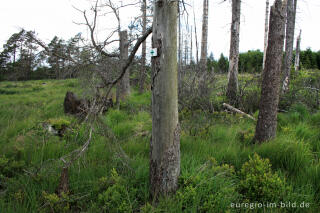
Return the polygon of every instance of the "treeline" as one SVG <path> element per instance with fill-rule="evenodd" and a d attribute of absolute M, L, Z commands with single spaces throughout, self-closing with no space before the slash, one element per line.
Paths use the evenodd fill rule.
<path fill-rule="evenodd" d="M 85 61 L 97 62 L 98 56 L 92 51 L 91 47 L 79 46 L 83 39 L 79 33 L 68 40 L 64 40 L 55 36 L 49 43 L 44 45 L 48 49 L 43 49 L 39 43 L 34 42 L 30 35 L 35 36 L 35 32 L 22 30 L 13 34 L 3 46 L 0 56 L 0 80 L 26 80 L 49 79 L 63 79 L 76 77 L 79 72 L 85 66 L 79 66 L 79 63 L 83 65 Z M 239 73 L 256 73 L 261 72 L 262 68 L 263 54 L 260 50 L 254 50 L 239 54 Z M 300 52 L 300 68 L 309 69 L 320 69 L 320 51 L 314 53 L 310 48 Z M 219 59 L 215 59 L 212 52 L 207 60 L 208 66 L 208 70 L 217 73 L 227 73 L 229 65 L 228 58 L 221 54 Z"/>
<path fill-rule="evenodd" d="M 78 34 L 66 41 L 56 36 L 47 44 L 43 44 L 48 48 L 46 49 L 40 47 L 40 44 L 35 42 L 31 37 L 35 36 L 35 32 L 22 30 L 21 31 L 12 35 L 3 46 L 3 48 L 0 54 L 0 80 L 26 80 L 49 79 L 62 79 L 75 77 L 75 76 L 78 71 L 78 61 L 88 60 L 91 57 L 88 51 L 84 48 L 80 47 L 79 43 L 82 41 L 81 34 Z"/>
<path fill-rule="evenodd" d="M 239 54 L 239 73 L 258 73 L 262 71 L 263 56 L 263 52 L 259 50 L 250 50 L 247 52 Z M 320 69 L 320 51 L 314 52 L 309 48 L 304 51 L 300 51 L 300 69 Z M 209 71 L 212 70 L 218 73 L 227 73 L 228 71 L 229 63 L 228 58 L 221 54 L 219 59 L 215 59 L 212 53 L 208 59 L 208 65 Z M 295 52 L 294 55 L 292 64 L 294 64 L 295 56 Z"/>

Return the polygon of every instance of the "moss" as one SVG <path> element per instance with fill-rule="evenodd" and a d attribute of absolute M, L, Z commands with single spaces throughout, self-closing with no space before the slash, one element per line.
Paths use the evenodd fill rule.
<path fill-rule="evenodd" d="M 62 118 L 56 118 L 54 119 L 49 119 L 48 122 L 50 124 L 57 130 L 61 130 L 69 126 L 70 126 L 71 123 L 69 123 L 71 122 Z"/>

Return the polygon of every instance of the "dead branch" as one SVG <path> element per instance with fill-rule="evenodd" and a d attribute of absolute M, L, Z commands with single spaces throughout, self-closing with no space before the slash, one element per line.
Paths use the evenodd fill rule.
<path fill-rule="evenodd" d="M 223 106 L 232 111 L 238 113 L 242 115 L 244 115 L 249 118 L 255 121 L 256 121 L 256 119 L 250 115 L 240 110 L 235 108 L 228 104 L 224 103 L 223 102 Z"/>
<path fill-rule="evenodd" d="M 92 138 L 92 134 L 93 128 L 92 125 L 89 131 L 89 135 L 88 139 L 85 144 L 81 147 L 73 151 L 67 155 L 60 158 L 60 159 L 64 164 L 63 168 L 69 168 L 72 163 L 76 160 L 80 158 L 85 151 L 87 150 Z M 66 156 L 67 157 L 70 156 L 71 156 L 71 159 L 68 161 L 65 160 Z"/>
<path fill-rule="evenodd" d="M 98 0 L 97 0 L 94 8 L 93 9 L 94 15 L 94 19 L 92 24 L 90 24 L 87 16 L 86 11 L 77 10 L 81 12 L 82 12 L 86 23 L 84 23 L 88 26 L 90 33 L 91 41 L 94 48 L 100 53 L 105 56 L 110 57 L 119 57 L 119 54 L 112 54 L 108 53 L 105 51 L 103 49 L 100 45 L 98 45 L 94 37 L 94 33 L 96 28 L 96 24 L 98 13 L 98 8 L 97 10 L 98 4 Z M 105 39 L 104 44 L 108 41 L 106 40 Z"/>
<path fill-rule="evenodd" d="M 114 80 L 110 82 L 104 82 L 105 87 L 106 86 L 110 86 L 107 92 L 107 98 L 113 86 L 115 86 L 122 78 L 126 72 L 128 68 L 132 62 L 136 53 L 140 46 L 152 32 L 152 28 L 149 28 L 143 36 L 138 39 L 130 54 L 130 55 L 124 66 L 122 67 L 120 75 Z"/>

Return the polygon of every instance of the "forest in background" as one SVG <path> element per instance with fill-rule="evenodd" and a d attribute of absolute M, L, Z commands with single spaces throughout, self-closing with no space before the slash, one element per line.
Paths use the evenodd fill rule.
<path fill-rule="evenodd" d="M 49 79 L 60 79 L 73 78 L 77 77 L 82 68 L 77 64 L 68 59 L 70 56 L 76 58 L 77 61 L 86 60 L 94 55 L 94 52 L 88 48 L 84 48 L 80 47 L 80 44 L 83 39 L 80 34 L 78 34 L 66 41 L 55 36 L 47 45 L 50 49 L 50 51 L 57 53 L 57 55 L 49 55 L 31 39 L 27 35 L 28 31 L 22 30 L 21 31 L 12 35 L 3 46 L 0 56 L 0 81 L 8 80 L 11 81 Z M 259 50 L 251 50 L 247 52 L 239 54 L 239 73 L 261 73 L 263 61 L 263 53 Z M 314 52 L 309 48 L 300 52 L 300 69 L 320 69 L 320 51 Z M 213 53 L 210 53 L 207 60 L 207 67 L 209 72 L 213 71 L 215 73 L 227 73 L 229 66 L 229 59 L 221 53 L 219 57 L 214 57 Z M 141 63 L 141 56 L 136 56 L 134 63 L 137 64 Z M 192 60 L 191 64 L 195 64 L 196 62 Z M 295 59 L 295 51 L 294 53 L 293 63 Z M 36 32 L 28 32 L 34 34 Z"/>

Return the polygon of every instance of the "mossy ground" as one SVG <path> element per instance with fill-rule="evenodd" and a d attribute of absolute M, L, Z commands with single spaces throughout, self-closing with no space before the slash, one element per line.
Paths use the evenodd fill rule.
<path fill-rule="evenodd" d="M 138 94 L 135 90 L 125 103 L 121 103 L 120 109 L 111 109 L 101 117 L 102 123 L 97 125 L 94 131 L 92 141 L 87 152 L 71 166 L 69 173 L 70 177 L 70 194 L 58 197 L 54 194 L 59 182 L 62 163 L 59 158 L 78 148 L 88 139 L 88 129 L 86 124 L 80 124 L 75 117 L 63 114 L 63 101 L 66 90 L 82 94 L 77 80 L 72 80 L 62 80 L 15 82 L 0 82 L 0 212 L 208 212 L 319 212 L 320 200 L 320 112 L 311 114 L 302 106 L 297 105 L 287 113 L 279 113 L 277 139 L 260 145 L 251 143 L 255 127 L 255 122 L 240 116 L 222 112 L 206 113 L 199 111 L 192 112 L 184 111 L 179 114 L 182 128 L 181 139 L 181 167 L 180 188 L 176 194 L 162 199 L 155 205 L 150 199 L 148 178 L 149 166 L 149 144 L 152 126 L 150 113 L 151 93 Z M 272 172 L 285 181 L 290 190 L 284 197 L 283 202 L 311 203 L 309 208 L 301 208 L 265 209 L 231 208 L 231 203 L 247 201 L 256 202 L 253 198 L 249 197 L 241 191 L 241 168 L 255 153 L 270 160 Z M 62 120 L 68 123 L 70 129 L 63 138 L 48 134 L 40 124 L 49 120 Z M 129 158 L 124 158 L 123 151 Z"/>

